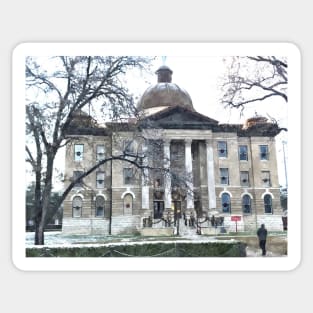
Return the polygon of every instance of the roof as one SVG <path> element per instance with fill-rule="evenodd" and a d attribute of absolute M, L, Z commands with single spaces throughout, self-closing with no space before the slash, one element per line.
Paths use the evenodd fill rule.
<path fill-rule="evenodd" d="M 166 107 L 179 105 L 181 106 L 191 108 L 189 109 L 194 110 L 191 98 L 187 91 L 182 88 L 176 84 L 172 82 L 172 75 L 173 71 L 168 66 L 162 65 L 156 72 L 158 78 L 156 84 L 152 86 L 148 87 L 141 97 L 139 101 L 137 106 L 139 110 L 143 110 L 160 107 Z"/>

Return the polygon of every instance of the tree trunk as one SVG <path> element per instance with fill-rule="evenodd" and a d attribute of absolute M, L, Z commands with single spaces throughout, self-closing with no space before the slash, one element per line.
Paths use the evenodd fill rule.
<path fill-rule="evenodd" d="M 35 245 L 39 245 L 40 244 L 39 241 L 39 223 L 36 219 L 35 222 L 35 236 L 34 243 Z"/>
<path fill-rule="evenodd" d="M 41 217 L 38 229 L 38 244 L 40 245 L 44 245 L 44 228 L 46 224 L 46 218 L 48 210 L 50 206 L 51 193 L 52 187 L 52 180 L 53 170 L 54 160 L 55 154 L 50 152 L 52 154 L 48 155 L 47 154 L 47 159 L 46 174 L 45 183 L 42 195 L 42 200 Z"/>
<path fill-rule="evenodd" d="M 39 242 L 35 244 L 40 245 L 44 245 L 44 226 L 42 222 L 41 221 L 39 225 L 38 226 L 37 240 Z"/>

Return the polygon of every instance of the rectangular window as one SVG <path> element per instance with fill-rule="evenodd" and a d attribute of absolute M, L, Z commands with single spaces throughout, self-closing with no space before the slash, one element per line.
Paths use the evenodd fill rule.
<path fill-rule="evenodd" d="M 225 141 L 218 141 L 217 146 L 218 144 L 218 156 L 221 157 L 227 157 L 227 142 Z"/>
<path fill-rule="evenodd" d="M 73 181 L 74 181 L 85 172 L 81 171 L 74 171 L 73 174 Z M 83 186 L 83 182 L 84 181 L 80 180 L 73 186 L 76 187 L 81 187 Z"/>
<path fill-rule="evenodd" d="M 164 202 L 162 201 L 155 201 L 153 202 L 154 210 L 154 219 L 158 219 L 162 218 L 164 209 Z"/>
<path fill-rule="evenodd" d="M 261 178 L 263 187 L 271 187 L 271 185 L 270 172 L 268 171 L 262 171 L 261 174 Z"/>
<path fill-rule="evenodd" d="M 220 183 L 223 185 L 229 185 L 229 175 L 228 168 L 220 168 Z"/>
<path fill-rule="evenodd" d="M 97 145 L 96 148 L 96 159 L 98 162 L 104 160 L 105 156 L 105 146 L 103 145 Z"/>
<path fill-rule="evenodd" d="M 124 140 L 124 145 L 123 149 L 125 153 L 134 154 L 135 152 L 135 145 L 133 140 Z"/>
<path fill-rule="evenodd" d="M 260 150 L 260 159 L 263 160 L 269 160 L 269 154 L 268 145 L 261 145 L 259 146 Z"/>
<path fill-rule="evenodd" d="M 128 185 L 133 183 L 133 169 L 131 168 L 125 168 L 123 169 L 124 183 L 126 185 Z"/>
<path fill-rule="evenodd" d="M 251 185 L 249 183 L 249 172 L 247 171 L 241 171 L 240 174 L 240 178 L 241 186 L 247 186 Z"/>
<path fill-rule="evenodd" d="M 248 159 L 248 149 L 247 145 L 240 145 L 239 148 L 239 160 L 242 161 L 247 161 Z"/>
<path fill-rule="evenodd" d="M 82 161 L 83 159 L 84 145 L 82 144 L 75 144 L 74 147 L 74 160 L 77 161 Z"/>
<path fill-rule="evenodd" d="M 100 171 L 96 173 L 96 188 L 104 188 L 105 177 L 105 173 L 104 172 L 100 172 Z"/>

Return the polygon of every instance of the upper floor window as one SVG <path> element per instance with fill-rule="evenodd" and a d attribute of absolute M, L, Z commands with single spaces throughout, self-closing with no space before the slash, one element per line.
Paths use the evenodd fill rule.
<path fill-rule="evenodd" d="M 227 193 L 223 193 L 221 198 L 222 206 L 222 212 L 225 213 L 231 213 L 231 202 L 230 195 Z"/>
<path fill-rule="evenodd" d="M 240 145 L 239 148 L 239 160 L 242 161 L 247 161 L 248 159 L 248 149 L 247 145 Z"/>
<path fill-rule="evenodd" d="M 240 171 L 240 178 L 241 186 L 245 186 L 248 187 L 250 185 L 249 180 L 249 172 L 247 171 Z"/>
<path fill-rule="evenodd" d="M 272 199 L 271 195 L 267 194 L 264 197 L 264 209 L 265 213 L 272 213 Z"/>
<path fill-rule="evenodd" d="M 132 184 L 133 182 L 134 176 L 133 169 L 131 168 L 124 168 L 123 170 L 124 184 L 127 185 Z"/>
<path fill-rule="evenodd" d="M 123 149 L 124 153 L 134 154 L 135 152 L 135 145 L 134 140 L 124 140 L 124 144 Z"/>
<path fill-rule="evenodd" d="M 263 160 L 269 160 L 269 154 L 268 145 L 261 145 L 259 146 L 260 150 L 260 159 Z"/>
<path fill-rule="evenodd" d="M 73 174 L 73 181 L 75 181 L 85 172 L 81 171 L 74 171 Z M 80 180 L 79 180 L 75 183 L 74 187 L 81 187 L 83 186 L 83 182 L 81 178 Z"/>
<path fill-rule="evenodd" d="M 227 142 L 225 141 L 218 141 L 217 146 L 218 144 L 218 156 L 221 157 L 227 157 Z"/>
<path fill-rule="evenodd" d="M 261 174 L 262 186 L 265 187 L 271 187 L 271 183 L 270 172 L 268 171 L 262 171 Z"/>
<path fill-rule="evenodd" d="M 105 156 L 105 146 L 103 145 L 97 145 L 96 148 L 96 159 L 97 161 L 101 161 L 104 160 Z"/>
<path fill-rule="evenodd" d="M 77 161 L 82 161 L 83 159 L 84 145 L 82 144 L 75 144 L 74 147 L 74 160 Z"/>
<path fill-rule="evenodd" d="M 229 185 L 229 175 L 228 168 L 220 168 L 220 184 L 225 185 Z"/>
<path fill-rule="evenodd" d="M 96 188 L 104 188 L 105 177 L 105 173 L 100 171 L 96 173 Z"/>

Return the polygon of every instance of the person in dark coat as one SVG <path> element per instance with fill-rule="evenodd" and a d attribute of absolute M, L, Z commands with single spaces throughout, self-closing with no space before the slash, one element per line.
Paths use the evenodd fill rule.
<path fill-rule="evenodd" d="M 259 241 L 259 246 L 262 250 L 262 256 L 265 256 L 266 254 L 266 245 L 267 233 L 267 229 L 266 229 L 264 224 L 261 224 L 261 227 L 257 230 L 257 234 Z"/>

